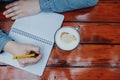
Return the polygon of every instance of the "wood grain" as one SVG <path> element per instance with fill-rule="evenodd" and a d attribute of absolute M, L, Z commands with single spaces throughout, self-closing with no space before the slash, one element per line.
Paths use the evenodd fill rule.
<path fill-rule="evenodd" d="M 94 44 L 90 45 L 87 45 L 83 44 L 85 45 L 80 44 L 77 48 L 71 51 L 65 51 L 61 50 L 55 45 L 52 52 L 48 62 L 47 65 L 47 66 L 52 67 L 59 67 L 57 66 L 62 67 L 93 67 L 91 66 L 98 67 L 119 67 L 120 69 L 120 45 L 92 45 Z"/>
<path fill-rule="evenodd" d="M 95 66 L 110 67 L 120 67 L 120 45 L 92 45 L 94 44 L 90 45 L 80 44 L 77 48 L 71 51 L 64 51 L 59 49 L 58 47 L 54 46 L 54 48 L 51 55 L 47 66 L 63 66 L 63 67 L 67 66 L 70 67 L 68 66 L 82 67 Z"/>
<path fill-rule="evenodd" d="M 75 27 L 79 25 L 80 27 L 79 34 L 80 32 L 80 39 L 81 37 L 80 42 L 83 43 L 88 43 L 103 44 L 120 44 L 120 24 L 118 23 L 119 24 L 115 23 L 88 23 L 74 22 L 65 22 L 64 21 L 63 26 L 68 26 Z"/>
<path fill-rule="evenodd" d="M 67 26 L 74 27 L 74 28 L 79 25 L 80 25 L 80 31 L 79 29 L 80 37 L 80 42 L 79 46 L 75 49 L 71 51 L 64 51 L 59 49 L 55 44 L 48 62 L 43 76 L 37 76 L 22 70 L 9 66 L 0 66 L 0 80 L 120 80 L 120 30 L 120 9 L 119 11 L 120 5 L 120 0 L 99 0 L 99 3 L 94 7 L 78 10 L 68 12 L 60 13 L 65 15 L 65 19 L 62 26 Z M 5 9 L 4 6 L 9 3 L 1 3 L 0 1 L 0 27 L 4 32 L 9 33 L 11 27 L 14 21 L 4 18 L 6 17 L 2 14 Z"/>
<path fill-rule="evenodd" d="M 15 67 L 11 67 L 7 66 L 9 67 L 0 67 L 0 80 L 120 80 L 120 75 L 119 77 L 120 73 L 119 68 L 58 68 L 60 67 L 56 68 L 48 68 L 48 67 L 46 68 L 43 76 L 42 77 L 38 76 L 32 74 L 19 69 L 13 68 Z"/>
<path fill-rule="evenodd" d="M 120 24 L 118 23 L 89 23 L 73 22 L 63 22 L 63 25 L 61 26 L 69 26 L 74 28 L 79 25 L 80 27 L 79 34 L 80 32 L 80 43 L 84 43 L 85 45 L 85 43 L 92 44 L 92 43 L 97 44 L 120 44 Z M 9 32 L 11 27 L 13 23 L 14 22 L 10 20 L 8 21 L 0 21 L 0 29 L 1 29 L 6 32 L 8 33 Z"/>
<path fill-rule="evenodd" d="M 120 1 L 118 0 L 99 0 L 99 3 L 109 3 L 107 4 L 113 3 L 111 4 L 116 3 L 118 4 Z"/>
<path fill-rule="evenodd" d="M 120 6 L 120 4 L 119 6 L 120 2 L 117 1 L 116 3 L 115 0 L 112 4 L 112 2 L 108 4 L 107 2 L 103 3 L 98 3 L 97 6 L 90 8 L 83 9 L 69 12 L 62 13 L 65 15 L 65 21 L 73 21 L 88 22 L 120 22 L 120 17 L 119 13 L 120 15 L 120 10 L 118 10 Z"/>
<path fill-rule="evenodd" d="M 120 1 L 118 0 L 100 0 L 98 4 L 97 5 L 97 6 L 90 8 L 83 9 L 79 10 L 71 11 L 72 12 L 67 12 L 63 13 L 65 16 L 65 21 L 74 21 L 89 22 L 118 22 L 120 21 L 120 17 L 119 13 L 120 15 L 120 10 L 118 10 L 120 6 L 119 3 L 120 5 Z M 5 9 L 4 8 L 5 5 L 9 3 L 1 3 L 2 8 L 1 6 L 0 11 L 0 20 L 8 20 L 10 19 L 6 19 L 2 14 Z"/>

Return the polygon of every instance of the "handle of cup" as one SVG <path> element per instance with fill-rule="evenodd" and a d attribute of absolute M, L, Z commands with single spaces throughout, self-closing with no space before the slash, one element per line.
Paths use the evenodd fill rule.
<path fill-rule="evenodd" d="M 78 26 L 74 29 L 78 31 L 80 28 L 79 24 Z"/>

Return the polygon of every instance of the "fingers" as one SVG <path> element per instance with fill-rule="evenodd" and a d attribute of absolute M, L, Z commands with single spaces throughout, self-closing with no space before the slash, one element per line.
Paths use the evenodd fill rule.
<path fill-rule="evenodd" d="M 36 54 L 39 54 L 39 55 L 35 56 L 35 57 L 30 57 L 30 58 L 22 58 L 22 59 L 18 59 L 18 61 L 22 67 L 28 66 L 28 65 L 32 65 L 36 63 L 40 60 L 42 55 L 40 54 L 40 48 L 36 46 L 33 45 L 30 45 L 30 44 L 20 44 L 19 46 L 21 46 L 21 48 L 23 48 L 23 50 L 24 52 L 21 52 L 25 54 L 21 54 L 21 55 L 25 55 L 31 53 L 31 52 L 34 53 L 35 52 Z M 33 51 L 33 52 L 32 51 Z"/>
<path fill-rule="evenodd" d="M 21 16 L 22 15 L 18 15 L 19 14 L 23 11 L 19 10 L 19 8 L 20 7 L 16 6 L 14 7 L 13 7 L 9 9 L 2 13 L 6 16 L 4 17 L 8 18 L 13 17 L 17 18 Z M 16 15 L 18 16 L 16 17 L 15 17 Z"/>
<path fill-rule="evenodd" d="M 8 5 L 7 4 L 5 8 L 8 9 L 3 13 L 6 17 L 7 18 L 17 19 L 20 18 L 27 16 L 32 16 L 30 15 L 36 14 L 40 12 L 40 8 L 39 5 L 38 0 L 17 0 L 17 1 L 12 3 Z M 19 13 L 15 11 L 19 11 L 20 10 L 22 11 Z"/>
<path fill-rule="evenodd" d="M 19 7 L 17 6 L 15 6 L 10 8 L 4 12 L 2 13 L 5 15 L 10 14 L 8 13 L 15 12 L 17 10 L 19 10 Z"/>
<path fill-rule="evenodd" d="M 19 4 L 18 3 L 17 1 L 15 2 L 14 2 L 5 6 L 6 9 L 10 8 Z"/>
<path fill-rule="evenodd" d="M 21 66 L 23 67 L 35 64 L 41 59 L 42 55 L 40 55 L 35 58 L 30 58 L 20 59 L 18 60 Z"/>
<path fill-rule="evenodd" d="M 40 53 L 40 48 L 36 46 L 33 46 L 32 49 L 34 51 L 38 54 Z"/>
<path fill-rule="evenodd" d="M 20 18 L 24 16 L 23 14 L 18 14 L 18 16 L 16 12 L 16 15 L 10 18 L 13 20 Z"/>
<path fill-rule="evenodd" d="M 22 12 L 19 5 L 18 6 L 19 2 L 17 1 L 15 2 L 10 4 L 6 6 L 6 8 L 7 10 L 3 12 L 3 16 L 4 14 L 6 18 L 10 18 L 11 16 L 11 19 L 16 19 L 22 17 L 24 15 L 21 15 Z"/>
<path fill-rule="evenodd" d="M 30 52 L 32 51 L 36 53 L 36 54 L 40 54 L 40 47 L 39 47 L 32 45 L 28 45 L 29 47 L 29 49 L 27 49 L 27 52 L 31 53 Z"/>
<path fill-rule="evenodd" d="M 42 55 L 40 53 L 40 48 L 36 46 L 28 44 L 19 44 L 18 46 L 22 47 L 21 48 L 18 52 L 20 52 L 20 55 L 24 55 L 32 53 L 30 52 L 34 53 L 35 51 L 36 54 L 40 54 L 36 56 L 35 54 L 35 57 L 31 57 L 27 58 L 18 59 L 18 61 L 22 67 L 29 66 L 27 65 L 32 65 L 36 63 L 41 59 Z M 33 51 L 34 52 L 32 52 L 32 51 Z M 24 54 L 21 54 L 22 53 Z"/>
<path fill-rule="evenodd" d="M 34 62 L 37 62 L 41 59 L 42 55 L 40 53 L 39 56 L 36 57 L 36 61 Z"/>
<path fill-rule="evenodd" d="M 13 17 L 14 17 L 21 12 L 19 10 L 12 13 L 8 13 L 10 14 L 5 13 L 6 18 Z"/>

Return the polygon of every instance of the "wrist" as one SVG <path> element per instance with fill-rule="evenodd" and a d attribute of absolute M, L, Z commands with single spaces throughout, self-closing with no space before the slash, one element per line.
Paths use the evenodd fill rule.
<path fill-rule="evenodd" d="M 8 41 L 4 47 L 3 50 L 10 53 L 10 54 L 14 55 L 13 52 L 15 48 L 16 46 L 17 48 L 17 43 L 13 41 Z"/>
<path fill-rule="evenodd" d="M 40 2 L 41 1 L 37 0 L 38 10 L 40 13 L 41 11 Z"/>

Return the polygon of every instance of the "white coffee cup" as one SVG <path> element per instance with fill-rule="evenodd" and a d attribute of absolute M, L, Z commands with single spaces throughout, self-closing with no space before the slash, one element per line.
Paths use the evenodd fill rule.
<path fill-rule="evenodd" d="M 75 49 L 79 44 L 80 40 L 80 35 L 78 31 L 80 27 L 79 26 L 75 28 L 73 28 L 69 26 L 65 26 L 61 28 L 56 31 L 55 38 L 55 42 L 60 49 L 68 51 Z"/>

